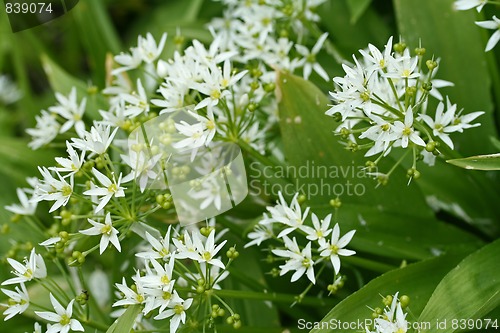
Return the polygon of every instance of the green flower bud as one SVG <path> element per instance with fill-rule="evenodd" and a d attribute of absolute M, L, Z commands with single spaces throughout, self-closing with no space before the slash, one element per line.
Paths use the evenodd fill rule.
<path fill-rule="evenodd" d="M 275 89 L 275 84 L 273 83 L 267 83 L 269 84 L 265 84 L 263 88 L 264 88 L 264 91 L 269 92 L 273 92 Z"/>
<path fill-rule="evenodd" d="M 253 103 L 249 103 L 247 107 L 247 108 L 249 112 L 253 112 L 257 109 L 258 105 L 259 104 Z"/>
<path fill-rule="evenodd" d="M 338 112 L 332 115 L 332 118 L 333 116 L 335 122 L 339 122 L 342 121 L 342 117 L 341 113 Z"/>
<path fill-rule="evenodd" d="M 406 89 L 406 94 L 411 97 L 414 97 L 416 95 L 417 89 L 415 86 L 411 86 Z"/>
<path fill-rule="evenodd" d="M 415 48 L 415 54 L 418 56 L 422 56 L 426 53 L 426 49 L 421 47 L 417 47 L 419 48 Z"/>
<path fill-rule="evenodd" d="M 426 145 L 425 149 L 426 151 L 431 152 L 435 151 L 436 147 L 436 142 L 434 141 L 429 141 Z"/>
<path fill-rule="evenodd" d="M 230 259 L 235 259 L 239 256 L 239 252 L 233 247 L 231 247 L 226 253 L 227 257 Z"/>
<path fill-rule="evenodd" d="M 425 82 L 422 84 L 422 88 L 426 91 L 428 91 L 432 90 L 432 86 L 433 87 L 431 82 Z"/>
<path fill-rule="evenodd" d="M 385 306 L 389 306 L 391 305 L 393 300 L 393 296 L 391 295 L 386 295 L 388 296 L 384 297 L 382 302 L 383 302 Z"/>
<path fill-rule="evenodd" d="M 300 194 L 297 199 L 298 203 L 301 204 L 305 202 L 307 198 L 304 194 Z"/>
<path fill-rule="evenodd" d="M 407 46 L 406 43 L 402 42 L 394 44 L 394 47 L 393 47 L 395 51 L 401 54 L 403 53 Z"/>
<path fill-rule="evenodd" d="M 339 199 L 341 198 L 334 198 L 336 199 L 331 199 L 329 202 L 330 205 L 335 208 L 340 208 L 342 204 L 341 200 Z"/>
<path fill-rule="evenodd" d="M 426 63 L 427 68 L 430 70 L 434 70 L 438 65 L 438 63 L 436 61 L 432 60 L 427 60 Z"/>
<path fill-rule="evenodd" d="M 406 295 L 402 295 L 399 300 L 401 304 L 402 309 L 403 308 L 406 308 L 409 304 L 410 300 L 409 296 Z"/>

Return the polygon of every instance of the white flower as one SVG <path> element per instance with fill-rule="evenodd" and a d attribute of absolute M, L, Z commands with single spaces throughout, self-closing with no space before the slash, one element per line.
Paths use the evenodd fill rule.
<path fill-rule="evenodd" d="M 417 69 L 418 61 L 418 57 L 416 56 L 412 58 L 410 55 L 408 47 L 406 48 L 402 56 L 392 61 L 389 67 L 390 69 L 384 76 L 389 78 L 402 79 L 408 79 L 420 77 L 420 73 L 415 71 Z"/>
<path fill-rule="evenodd" d="M 31 216 L 29 215 L 34 215 L 37 207 L 38 202 L 28 199 L 27 194 L 26 196 L 27 190 L 25 189 L 18 188 L 16 191 L 20 202 L 20 204 L 14 204 L 6 206 L 5 205 L 5 209 L 15 214 L 24 215 Z"/>
<path fill-rule="evenodd" d="M 151 246 L 151 251 L 141 252 L 137 253 L 136 256 L 145 259 L 160 259 L 167 260 L 171 256 L 170 239 L 171 226 L 169 226 L 167 230 L 166 234 L 164 238 L 159 240 L 151 235 L 146 231 L 145 234 L 146 238 Z"/>
<path fill-rule="evenodd" d="M 32 137 L 32 141 L 28 145 L 31 149 L 36 150 L 43 146 L 48 144 L 54 140 L 59 132 L 60 126 L 56 119 L 54 115 L 42 109 L 41 114 L 36 116 L 36 127 L 32 128 L 26 129 L 26 132 Z"/>
<path fill-rule="evenodd" d="M 457 10 L 466 10 L 474 8 L 476 8 L 477 12 L 480 12 L 484 6 L 485 6 L 488 1 L 489 0 L 456 0 L 454 4 L 454 8 Z"/>
<path fill-rule="evenodd" d="M 92 171 L 94 175 L 102 186 L 92 189 L 88 190 L 83 193 L 85 195 L 98 196 L 102 197 L 98 205 L 95 209 L 95 212 L 98 212 L 103 209 L 113 196 L 116 197 L 125 197 L 124 188 L 120 186 L 122 176 L 120 172 L 120 174 L 117 182 L 113 173 L 113 179 L 112 181 L 107 177 L 96 169 L 93 167 Z"/>
<path fill-rule="evenodd" d="M 230 61 L 226 60 L 224 63 L 223 70 L 213 65 L 201 72 L 201 77 L 202 83 L 194 82 L 191 84 L 191 88 L 207 96 L 206 98 L 196 105 L 195 110 L 197 110 L 209 106 L 213 106 L 217 105 L 219 101 L 225 97 L 230 95 L 230 93 L 227 89 L 239 81 L 247 72 L 246 70 L 233 75 Z"/>
<path fill-rule="evenodd" d="M 413 127 L 413 111 L 411 105 L 406 112 L 405 116 L 404 123 L 398 120 L 394 122 L 394 132 L 396 136 L 400 141 L 403 148 L 407 148 L 409 141 L 421 146 L 425 146 L 426 145 L 424 141 L 416 132 Z"/>
<path fill-rule="evenodd" d="M 500 19 L 499 19 L 495 16 L 493 16 L 493 20 L 476 22 L 475 21 L 476 25 L 477 25 L 483 28 L 488 29 L 496 30 L 489 39 L 486 46 L 485 50 L 486 52 L 492 50 L 500 40 Z"/>
<path fill-rule="evenodd" d="M 7 258 L 7 260 L 11 266 L 15 269 L 12 273 L 18 277 L 6 280 L 1 285 L 7 285 L 27 282 L 35 278 L 41 279 L 47 277 L 47 272 L 45 263 L 42 256 L 40 254 L 36 254 L 34 247 L 30 254 L 30 259 L 25 258 L 24 265 L 17 261 L 11 258 Z"/>
<path fill-rule="evenodd" d="M 155 317 L 154 318 L 155 320 L 159 320 L 171 317 L 170 322 L 170 332 L 175 333 L 177 330 L 181 322 L 184 324 L 186 320 L 186 315 L 185 311 L 192 305 L 193 299 L 191 298 L 184 300 L 178 296 L 175 291 L 174 297 L 169 306 L 170 309 L 163 312 Z"/>
<path fill-rule="evenodd" d="M 167 35 L 165 32 L 162 36 L 158 45 L 155 40 L 151 33 L 147 33 L 146 38 L 139 36 L 138 39 L 138 50 L 141 56 L 143 61 L 147 63 L 151 63 L 158 58 L 163 50 L 166 41 Z"/>
<path fill-rule="evenodd" d="M 121 54 L 114 56 L 114 60 L 119 64 L 123 66 L 118 68 L 112 71 L 112 75 L 117 75 L 122 72 L 130 70 L 139 67 L 142 62 L 142 56 L 141 51 L 137 48 L 130 48 L 131 54 L 126 54 L 122 52 Z"/>
<path fill-rule="evenodd" d="M 83 151 L 86 150 L 91 151 L 99 155 L 104 154 L 113 140 L 116 133 L 118 129 L 118 127 L 114 129 L 110 135 L 111 130 L 111 126 L 105 126 L 102 124 L 97 123 L 91 127 L 90 132 L 85 132 L 82 139 L 78 139 L 72 138 L 73 146 Z"/>
<path fill-rule="evenodd" d="M 172 279 L 174 266 L 175 262 L 175 257 L 171 256 L 169 261 L 163 265 L 159 264 L 154 258 L 149 261 L 153 267 L 152 269 L 149 265 L 146 265 L 146 275 L 140 278 L 141 284 L 146 288 L 155 289 L 159 289 L 163 290 L 169 288 L 176 281 Z"/>
<path fill-rule="evenodd" d="M 3 320 L 6 321 L 18 314 L 22 314 L 29 307 L 30 303 L 30 299 L 24 283 L 20 283 L 21 289 L 17 286 L 15 287 L 15 291 L 8 290 L 4 289 L 1 289 L 3 293 L 9 297 L 9 301 L 8 304 L 0 304 L 1 305 L 7 308 L 3 313 L 6 317 Z"/>
<path fill-rule="evenodd" d="M 375 115 L 371 115 L 370 119 L 373 123 L 371 127 L 369 128 L 359 136 L 360 139 L 367 138 L 371 140 L 375 143 L 373 147 L 366 152 L 365 156 L 372 156 L 379 153 L 384 152 L 384 155 L 387 155 L 390 151 L 390 143 L 397 138 L 394 132 L 394 127 L 391 121 L 385 120 Z"/>
<path fill-rule="evenodd" d="M 304 230 L 307 234 L 306 238 L 312 241 L 322 239 L 329 235 L 333 229 L 330 229 L 330 223 L 332 214 L 328 214 L 321 222 L 316 215 L 312 212 L 312 220 L 314 228 L 308 226 L 304 226 Z"/>
<path fill-rule="evenodd" d="M 311 253 L 311 241 L 301 251 L 294 236 L 293 240 L 284 235 L 283 239 L 285 243 L 286 250 L 276 249 L 272 251 L 275 255 L 288 258 L 285 264 L 280 266 L 280 277 L 290 271 L 295 271 L 291 278 L 291 282 L 295 282 L 305 273 L 309 280 L 315 285 L 314 262 Z"/>
<path fill-rule="evenodd" d="M 317 61 L 316 58 L 317 55 L 321 49 L 328 36 L 328 33 L 323 33 L 319 38 L 316 43 L 310 51 L 304 46 L 300 45 L 295 45 L 297 52 L 304 57 L 300 64 L 304 66 L 303 73 L 304 78 L 308 79 L 312 71 L 313 70 L 326 81 L 328 81 L 329 77 L 325 70 L 321 66 Z"/>
<path fill-rule="evenodd" d="M 79 137 L 83 137 L 85 130 L 85 125 L 83 121 L 83 115 L 85 111 L 86 103 L 86 98 L 83 98 L 79 106 L 77 100 L 77 94 L 76 89 L 77 88 L 73 87 L 68 97 L 56 92 L 56 98 L 60 104 L 49 108 L 49 111 L 53 112 L 61 116 L 67 120 L 60 129 L 60 133 L 64 133 L 71 128 L 74 127 Z"/>
<path fill-rule="evenodd" d="M 219 212 L 222 207 L 222 196 L 225 192 L 225 188 L 221 188 L 221 183 L 217 179 L 216 175 L 223 175 L 217 172 L 214 174 L 210 174 L 205 177 L 204 178 L 200 185 L 201 188 L 198 186 L 191 187 L 188 194 L 191 198 L 201 201 L 199 208 L 193 205 L 193 208 L 198 208 L 202 210 L 214 206 Z"/>
<path fill-rule="evenodd" d="M 137 92 L 128 93 L 124 93 L 120 94 L 120 98 L 122 98 L 127 104 L 124 111 L 124 116 L 132 118 L 136 117 L 142 113 L 146 114 L 150 111 L 150 106 L 148 100 L 147 95 L 143 86 L 140 79 L 137 79 Z"/>
<path fill-rule="evenodd" d="M 367 72 L 370 73 L 375 70 L 382 71 L 386 69 L 388 65 L 394 61 L 394 59 L 392 56 L 392 43 L 393 37 L 391 36 L 385 46 L 384 52 L 383 53 L 377 48 L 370 43 L 368 47 L 369 53 L 364 50 L 358 50 L 363 56 L 365 61 L 373 65 L 367 68 Z"/>
<path fill-rule="evenodd" d="M 377 333 L 403 333 L 407 332 L 408 328 L 408 323 L 406 320 L 406 315 L 403 311 L 400 303 L 398 297 L 398 292 L 393 297 L 393 299 L 390 308 L 384 309 L 384 315 L 374 319 L 374 325 Z"/>
<path fill-rule="evenodd" d="M 206 263 L 217 266 L 224 269 L 225 267 L 221 260 L 215 257 L 228 240 L 225 240 L 220 244 L 216 246 L 215 241 L 215 230 L 212 231 L 203 243 L 202 239 L 204 238 L 198 231 L 194 230 L 189 238 L 189 234 L 185 231 L 184 238 L 184 243 L 182 243 L 178 240 L 174 238 L 173 241 L 177 248 L 178 253 L 176 254 L 176 258 L 182 259 L 187 258 L 198 261 L 200 263 L 206 262 Z"/>
<path fill-rule="evenodd" d="M 68 141 L 66 141 L 67 151 L 69 155 L 69 158 L 55 157 L 56 162 L 61 166 L 59 167 L 54 167 L 50 169 L 60 172 L 69 172 L 65 177 L 74 174 L 79 171 L 82 167 L 85 161 L 84 156 L 85 158 L 85 151 L 82 151 L 81 155 L 79 156 L 71 145 Z"/>
<path fill-rule="evenodd" d="M 43 177 L 43 181 L 40 182 L 35 190 L 36 190 L 32 200 L 35 201 L 40 201 L 44 200 L 49 201 L 55 201 L 55 202 L 50 209 L 49 212 L 50 213 L 67 204 L 73 192 L 73 178 L 74 177 L 70 176 L 70 183 L 66 182 L 66 181 L 56 170 L 56 173 L 59 179 L 54 178 L 47 168 L 43 167 L 44 168 L 38 168 Z"/>
<path fill-rule="evenodd" d="M 122 284 L 117 283 L 115 284 L 118 289 L 123 295 L 124 298 L 116 302 L 112 305 L 113 307 L 118 306 L 131 305 L 138 304 L 142 304 L 145 302 L 146 298 L 145 292 L 143 287 L 140 281 L 140 274 L 138 270 L 135 277 L 134 277 L 136 289 L 134 290 L 128 287 L 126 281 L 124 277 L 122 279 Z"/>
<path fill-rule="evenodd" d="M 481 124 L 480 123 L 470 124 L 470 123 L 478 117 L 484 114 L 484 111 L 476 111 L 478 112 L 474 112 L 463 115 L 461 115 L 461 112 L 454 118 L 453 123 L 454 126 L 457 126 L 457 131 L 459 132 L 463 132 L 463 129 L 466 129 L 480 126 Z"/>
<path fill-rule="evenodd" d="M 207 116 L 204 117 L 193 112 L 189 111 L 189 113 L 194 119 L 194 123 L 190 124 L 185 121 L 180 121 L 180 123 L 175 123 L 175 127 L 179 133 L 187 137 L 171 145 L 176 149 L 181 149 L 185 148 L 194 149 L 198 148 L 204 145 L 208 146 L 215 136 L 217 129 L 212 107 L 207 107 Z"/>
<path fill-rule="evenodd" d="M 84 331 L 84 328 L 78 320 L 71 318 L 72 316 L 74 299 L 70 301 L 66 309 L 60 304 L 54 296 L 50 292 L 50 299 L 55 311 L 56 312 L 47 312 L 35 311 L 36 314 L 43 319 L 47 320 L 51 322 L 55 322 L 47 331 L 46 333 L 68 333 L 70 330 L 75 331 Z"/>
<path fill-rule="evenodd" d="M 450 125 L 455 117 L 456 110 L 457 106 L 456 104 L 452 105 L 448 98 L 447 100 L 447 111 L 443 113 L 444 109 L 444 103 L 440 102 L 436 109 L 435 119 L 432 119 L 429 115 L 421 114 L 420 116 L 427 125 L 433 130 L 433 134 L 441 139 L 446 144 L 452 149 L 454 148 L 453 142 L 447 133 L 457 131 L 459 127 L 457 126 Z"/>
<path fill-rule="evenodd" d="M 222 36 L 218 35 L 220 36 L 216 36 L 210 45 L 208 51 L 202 43 L 197 40 L 192 41 L 193 46 L 186 49 L 184 54 L 188 55 L 194 59 L 198 59 L 207 65 L 209 65 L 213 63 L 218 64 L 222 62 L 227 60 L 238 53 L 235 51 L 221 52 L 220 47 Z"/>
<path fill-rule="evenodd" d="M 320 241 L 320 246 L 319 251 L 321 251 L 320 256 L 323 257 L 329 257 L 334 268 L 336 274 L 338 274 L 340 270 L 341 264 L 339 256 L 353 256 L 356 252 L 352 250 L 345 249 L 345 248 L 351 240 L 354 235 L 356 231 L 352 230 L 347 233 L 342 237 L 340 239 L 340 229 L 338 224 L 335 224 L 332 234 L 330 242 L 323 240 Z"/>
<path fill-rule="evenodd" d="M 256 225 L 254 231 L 248 233 L 247 237 L 252 240 L 245 245 L 244 247 L 246 248 L 255 245 L 260 246 L 260 244 L 264 241 L 268 239 L 271 239 L 274 235 L 272 224 L 260 224 Z"/>
<path fill-rule="evenodd" d="M 141 192 L 144 192 L 147 186 L 150 179 L 154 181 L 158 179 L 159 175 L 157 172 L 153 171 L 162 157 L 162 153 L 151 156 L 146 156 L 146 152 L 142 151 L 137 152 L 132 149 L 129 151 L 129 155 L 121 155 L 123 162 L 130 166 L 130 168 L 133 170 L 121 180 L 125 183 L 135 178 L 138 183 Z"/>
<path fill-rule="evenodd" d="M 191 258 L 189 259 L 195 260 L 196 256 L 197 249 L 189 234 L 185 229 L 182 243 L 179 239 L 173 238 L 172 241 L 177 249 L 176 257 L 180 259 Z M 199 237 L 198 235 L 199 231 L 192 231 L 193 237 Z"/>
<path fill-rule="evenodd" d="M 118 237 L 118 230 L 113 227 L 110 213 L 107 213 L 104 224 L 103 223 L 99 223 L 89 218 L 87 221 L 93 225 L 93 227 L 85 230 L 81 230 L 80 233 L 91 236 L 96 235 L 102 235 L 100 242 L 100 255 L 105 251 L 109 244 L 111 242 L 120 253 L 121 249 L 120 243 Z"/>
<path fill-rule="evenodd" d="M 281 192 L 278 192 L 279 200 L 276 206 L 272 207 L 267 207 L 267 209 L 271 214 L 271 218 L 269 222 L 278 222 L 283 224 L 287 226 L 287 227 L 279 233 L 277 237 L 280 238 L 284 236 L 297 229 L 305 230 L 303 223 L 307 216 L 309 211 L 309 207 L 305 209 L 304 213 L 302 213 L 302 210 L 298 201 L 298 193 L 295 194 L 289 206 L 286 202 Z"/>

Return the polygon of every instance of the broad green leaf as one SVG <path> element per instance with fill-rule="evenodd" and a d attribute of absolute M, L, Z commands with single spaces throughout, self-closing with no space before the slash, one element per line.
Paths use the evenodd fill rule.
<path fill-rule="evenodd" d="M 372 1 L 373 0 L 347 0 L 347 5 L 351 14 L 351 23 L 356 23 L 359 19 L 365 12 L 370 5 Z"/>
<path fill-rule="evenodd" d="M 473 172 L 452 166 L 441 159 L 437 159 L 435 166 L 429 166 L 423 163 L 419 166 L 422 176 L 416 183 L 423 191 L 426 195 L 426 199 L 430 206 L 437 212 L 446 212 L 454 216 L 462 221 L 475 227 L 481 230 L 487 235 L 493 236 L 498 235 L 500 230 L 498 224 L 498 210 L 497 206 L 500 199 L 497 189 L 493 186 L 494 182 L 482 173 Z"/>
<path fill-rule="evenodd" d="M 46 55 L 42 54 L 41 57 L 42 64 L 51 86 L 54 91 L 66 95 L 70 93 L 74 86 L 77 90 L 78 101 L 87 96 L 87 107 L 86 115 L 89 115 L 91 118 L 96 119 L 100 118 L 98 111 L 100 109 L 106 109 L 107 102 L 103 96 L 94 92 L 90 93 L 93 89 L 87 85 L 87 84 L 68 73 Z"/>
<path fill-rule="evenodd" d="M 447 162 L 456 166 L 471 170 L 500 170 L 500 154 L 492 154 L 488 155 L 483 155 L 475 156 L 459 159 L 448 160 Z"/>
<path fill-rule="evenodd" d="M 453 9 L 454 0 L 393 0 L 396 11 L 398 25 L 401 35 L 412 49 L 418 46 L 420 41 L 427 51 L 426 56 L 442 59 L 437 74 L 437 78 L 453 82 L 455 86 L 442 91 L 449 96 L 452 102 L 458 104 L 458 109 L 464 108 L 464 112 L 485 111 L 486 113 L 477 120 L 482 124 L 479 128 L 469 129 L 462 133 L 452 137 L 456 144 L 456 149 L 464 156 L 494 152 L 489 137 L 496 136 L 494 121 L 491 88 L 491 80 L 487 64 L 480 28 L 474 25 L 476 11 L 457 11 Z"/>
<path fill-rule="evenodd" d="M 483 317 L 496 307 L 500 305 L 500 270 L 498 267 L 498 256 L 500 252 L 500 239 L 494 242 L 485 246 L 467 257 L 456 266 L 452 271 L 447 274 L 437 287 L 420 315 L 419 322 L 433 322 L 447 320 L 448 324 L 446 328 L 439 331 L 443 333 L 458 331 L 452 327 L 451 322 L 454 319 L 477 319 Z M 420 331 L 423 332 L 434 332 L 433 329 Z"/>
<path fill-rule="evenodd" d="M 433 219 L 426 219 L 401 213 L 380 212 L 376 206 L 344 203 L 340 209 L 338 215 L 342 234 L 355 228 L 356 234 L 350 244 L 357 250 L 364 253 L 369 253 L 390 258 L 398 258 L 408 260 L 420 260 L 443 253 L 467 251 L 471 252 L 483 245 L 475 236 L 443 222 Z M 311 210 L 319 216 L 323 217 L 332 212 L 331 207 L 326 206 L 320 207 L 312 206 Z"/>
<path fill-rule="evenodd" d="M 141 306 L 137 304 L 129 306 L 125 312 L 109 327 L 106 333 L 129 333 L 132 329 L 136 318 L 141 311 Z"/>
<path fill-rule="evenodd" d="M 394 295 L 397 291 L 400 295 L 408 295 L 410 299 L 409 307 L 412 311 L 407 320 L 415 322 L 431 295 L 433 291 L 441 280 L 459 261 L 464 255 L 457 255 L 455 256 L 444 256 L 431 259 L 388 272 L 374 279 L 358 291 L 352 294 L 331 310 L 321 321 L 329 323 L 339 321 L 346 323 L 364 323 L 365 319 L 371 319 L 372 312 L 369 308 L 383 307 L 381 296 Z M 356 327 L 352 329 L 337 329 L 343 333 L 352 332 L 364 332 L 364 327 Z M 313 329 L 310 333 L 324 333 L 331 332 L 331 329 Z"/>
<path fill-rule="evenodd" d="M 328 205 L 329 200 L 336 197 L 335 190 L 345 192 L 340 197 L 344 204 L 340 209 L 338 218 L 341 228 L 359 229 L 360 233 L 356 235 L 354 245 L 369 253 L 404 259 L 421 259 L 432 256 L 433 252 L 452 250 L 466 245 L 476 249 L 481 243 L 475 237 L 450 225 L 445 225 L 436 220 L 433 213 L 416 185 L 407 186 L 404 170 L 396 170 L 387 186 L 375 188 L 375 182 L 363 171 L 365 160 L 361 153 L 354 154 L 344 149 L 332 132 L 337 125 L 334 120 L 324 114 L 329 102 L 325 95 L 311 83 L 295 76 L 281 73 L 277 85 L 280 98 L 280 125 L 288 170 L 296 171 L 296 189 L 308 197 L 307 205 L 312 206 L 313 213 L 316 208 L 322 208 L 320 218 L 334 210 Z M 282 189 L 286 197 L 294 194 L 288 186 Z M 388 170 L 392 165 L 384 165 L 383 169 Z"/>

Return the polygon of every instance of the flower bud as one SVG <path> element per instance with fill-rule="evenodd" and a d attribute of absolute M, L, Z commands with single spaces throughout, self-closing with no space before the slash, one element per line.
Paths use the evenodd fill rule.
<path fill-rule="evenodd" d="M 431 71 L 435 69 L 438 65 L 438 63 L 436 61 L 432 60 L 427 60 L 426 63 L 427 68 Z"/>

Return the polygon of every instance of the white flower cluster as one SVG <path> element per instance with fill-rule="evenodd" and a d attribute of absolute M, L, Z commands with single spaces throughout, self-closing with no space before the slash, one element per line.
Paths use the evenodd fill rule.
<path fill-rule="evenodd" d="M 27 133 L 32 136 L 32 140 L 29 145 L 33 149 L 37 149 L 53 141 L 59 133 L 64 133 L 73 128 L 79 137 L 83 137 L 85 134 L 85 125 L 83 118 L 86 106 L 86 98 L 83 98 L 78 104 L 76 88 L 73 88 L 68 96 L 58 93 L 56 93 L 56 97 L 58 104 L 49 108 L 49 112 L 42 110 L 40 115 L 36 117 L 37 123 L 35 128 L 27 129 Z"/>
<path fill-rule="evenodd" d="M 145 234 L 148 244 L 143 251 L 136 254 L 142 261 L 144 268 L 137 271 L 133 279 L 133 286 L 129 287 L 124 277 L 122 283 L 116 283 L 119 299 L 112 306 L 126 306 L 140 303 L 143 307 L 142 315 L 146 316 L 157 310 L 153 320 L 162 320 L 170 317 L 170 332 L 176 332 L 181 323 L 186 323 L 186 311 L 190 308 L 198 294 L 202 294 L 205 290 L 220 289 L 219 283 L 230 274 L 224 269 L 226 268 L 218 254 L 227 241 L 225 240 L 218 244 L 215 243 L 216 239 L 215 230 L 210 227 L 211 231 L 207 236 L 203 236 L 198 229 L 180 231 L 169 227 L 164 238 L 156 238 L 147 232 Z M 175 287 L 188 288 L 188 298 L 182 299 Z M 185 270 L 193 263 L 196 267 L 195 272 Z M 171 238 L 172 233 L 178 234 Z M 224 233 L 219 233 L 218 238 Z"/>
<path fill-rule="evenodd" d="M 404 333 L 408 331 L 409 327 L 408 321 L 406 319 L 407 313 L 405 313 L 403 309 L 408 305 L 408 300 L 407 296 L 402 296 L 401 299 L 397 297 L 399 293 L 394 294 L 396 295 L 384 297 L 384 303 L 386 303 L 386 307 L 381 311 L 378 307 L 374 312 L 375 318 L 372 332 L 367 326 L 366 333 L 391 333 L 395 332 L 400 333 Z M 406 298 L 404 302 L 402 298 Z M 405 302 L 405 304 L 401 303 Z"/>
<path fill-rule="evenodd" d="M 493 15 L 492 20 L 482 21 L 476 21 L 475 24 L 482 28 L 494 30 L 487 43 L 485 50 L 487 52 L 491 50 L 496 46 L 500 39 L 500 19 Z M 454 6 L 456 10 L 468 10 L 474 8 L 479 12 L 481 12 L 484 6 L 492 1 L 484 0 L 455 0 Z M 498 3 L 495 4 L 498 5 Z"/>
<path fill-rule="evenodd" d="M 474 112 L 466 115 L 446 98 L 446 103 L 437 88 L 454 85 L 452 83 L 434 78 L 439 63 L 431 59 L 424 62 L 425 49 L 420 47 L 415 50 L 416 55 L 411 54 L 404 42 L 394 44 L 391 36 L 382 51 L 370 44 L 367 50 L 360 50 L 362 57 L 359 61 L 354 55 L 354 65 L 343 64 L 345 77 L 334 77 L 335 91 L 330 93 L 333 104 L 326 114 L 341 122 L 335 132 L 347 141 L 347 148 L 353 151 L 366 149 L 365 157 L 379 155 L 375 161 L 367 165 L 373 168 L 381 158 L 388 155 L 392 149 L 400 147 L 413 153 L 413 167 L 409 171 L 410 178 L 418 178 L 419 173 L 416 169 L 417 159 L 421 157 L 430 165 L 434 164 L 435 156 L 440 155 L 440 149 L 455 149 L 450 134 L 481 125 L 470 123 L 485 112 Z M 428 100 L 430 95 L 439 102 L 435 110 L 430 110 Z M 382 177 L 388 178 L 390 173 Z M 429 69 L 425 73 L 424 68 Z"/>
<path fill-rule="evenodd" d="M 248 234 L 248 238 L 252 239 L 245 247 L 260 245 L 264 241 L 273 239 L 281 243 L 281 246 L 272 250 L 273 254 L 286 260 L 285 264 L 280 266 L 280 276 L 292 271 L 291 282 L 295 282 L 305 274 L 312 284 L 316 283 L 315 267 L 326 260 L 331 261 L 336 277 L 340 273 L 341 263 L 340 256 L 352 256 L 357 252 L 345 248 L 354 236 L 356 230 L 351 230 L 341 237 L 338 223 L 331 227 L 332 214 L 328 214 L 324 219 L 320 220 L 315 214 L 311 213 L 311 224 L 307 219 L 309 212 L 309 207 L 303 211 L 298 201 L 298 192 L 288 205 L 280 191 L 276 206 L 267 207 L 268 211 L 258 223 L 253 231 Z M 297 237 L 288 237 L 294 231 Z"/>
<path fill-rule="evenodd" d="M 3 312 L 5 316 L 4 321 L 8 320 L 17 315 L 24 313 L 31 305 L 29 293 L 24 283 L 32 281 L 39 281 L 47 278 L 47 269 L 43 257 L 35 252 L 34 247 L 30 253 L 30 257 L 25 259 L 23 264 L 11 258 L 6 259 L 15 271 L 11 271 L 16 277 L 4 281 L 1 285 L 9 285 L 18 284 L 14 291 L 5 289 L 0 290 L 9 297 L 8 304 L 0 304 L 7 309 Z M 50 299 L 55 312 L 41 311 L 35 311 L 35 314 L 39 317 L 53 323 L 47 325 L 46 333 L 57 333 L 59 332 L 66 333 L 70 331 L 84 331 L 80 322 L 72 317 L 74 299 L 69 300 L 69 303 L 65 309 L 58 300 L 50 292 Z M 38 323 L 35 327 L 35 332 L 41 332 L 41 327 Z"/>

